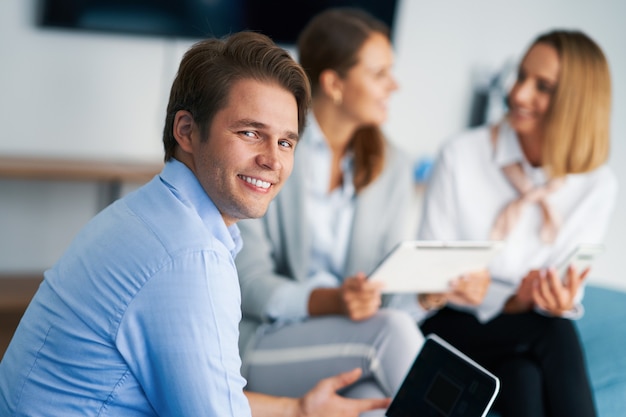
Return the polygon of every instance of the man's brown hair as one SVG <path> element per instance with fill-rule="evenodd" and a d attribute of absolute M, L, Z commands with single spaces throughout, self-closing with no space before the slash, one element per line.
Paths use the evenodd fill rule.
<path fill-rule="evenodd" d="M 300 134 L 304 128 L 310 100 L 310 88 L 307 77 L 299 64 L 282 48 L 278 46 L 267 36 L 253 32 L 239 32 L 222 39 L 211 38 L 197 42 L 184 54 L 170 92 L 163 135 L 165 162 L 171 159 L 177 146 L 173 133 L 173 124 L 176 113 L 181 110 L 186 110 L 192 115 L 201 132 L 202 140 L 206 140 L 213 119 L 216 113 L 227 105 L 227 100 L 233 84 L 241 79 L 253 79 L 258 81 L 275 83 L 293 94 L 298 108 L 298 130 Z"/>

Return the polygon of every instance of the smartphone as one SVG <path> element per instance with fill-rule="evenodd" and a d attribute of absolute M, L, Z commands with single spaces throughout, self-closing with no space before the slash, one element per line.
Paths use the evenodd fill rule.
<path fill-rule="evenodd" d="M 591 266 L 593 262 L 600 254 L 604 252 L 604 246 L 600 244 L 580 244 L 569 254 L 565 261 L 560 264 L 558 268 L 558 275 L 565 281 L 567 274 L 568 267 L 571 265 L 575 267 L 578 272 L 581 273 L 586 269 Z"/>

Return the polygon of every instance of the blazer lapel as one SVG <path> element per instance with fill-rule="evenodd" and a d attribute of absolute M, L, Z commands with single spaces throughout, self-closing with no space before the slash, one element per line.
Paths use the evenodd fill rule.
<path fill-rule="evenodd" d="M 306 197 L 304 184 L 306 184 L 306 160 L 296 148 L 296 152 L 293 171 L 290 178 L 280 192 L 276 202 L 279 207 L 279 214 L 286 220 L 282 223 L 285 227 L 280 231 L 285 237 L 285 246 L 284 250 L 287 254 L 287 263 L 291 267 L 294 277 L 299 281 L 305 281 L 310 260 L 309 258 L 311 243 L 310 233 L 307 227 L 302 227 L 306 222 L 307 213 L 305 207 Z"/>

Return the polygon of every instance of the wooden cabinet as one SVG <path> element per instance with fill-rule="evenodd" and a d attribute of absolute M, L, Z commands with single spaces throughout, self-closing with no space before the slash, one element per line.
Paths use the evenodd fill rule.
<path fill-rule="evenodd" d="M 43 274 L 0 274 L 0 358 L 2 357 L 19 322 L 25 310 L 37 289 L 43 278 Z"/>
<path fill-rule="evenodd" d="M 148 181 L 162 169 L 163 163 L 158 163 L 77 159 L 18 157 L 0 156 L 0 179 L 43 180 L 96 182 L 102 185 L 103 199 L 103 206 L 120 197 L 122 185 L 126 183 L 142 184 Z"/>

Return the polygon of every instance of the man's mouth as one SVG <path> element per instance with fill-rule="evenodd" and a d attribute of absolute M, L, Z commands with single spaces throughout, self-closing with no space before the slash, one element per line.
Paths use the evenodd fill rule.
<path fill-rule="evenodd" d="M 238 175 L 239 177 L 248 183 L 260 188 L 267 189 L 272 185 L 270 182 L 264 181 L 260 179 L 255 178 L 243 175 Z"/>

